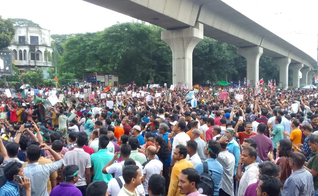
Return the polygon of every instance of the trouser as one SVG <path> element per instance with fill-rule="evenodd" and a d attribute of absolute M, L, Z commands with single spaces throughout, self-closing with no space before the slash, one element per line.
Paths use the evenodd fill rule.
<path fill-rule="evenodd" d="M 238 195 L 239 181 L 236 181 L 235 176 L 233 177 L 234 191 L 234 195 L 237 196 Z"/>
<path fill-rule="evenodd" d="M 316 189 L 314 195 L 314 196 L 318 196 L 318 189 Z"/>
<path fill-rule="evenodd" d="M 163 169 L 163 175 L 165 179 L 165 195 L 169 194 L 168 193 L 169 186 L 170 182 L 171 171 L 171 167 L 169 166 L 164 166 Z"/>
<path fill-rule="evenodd" d="M 273 152 L 274 156 L 274 160 L 276 160 L 277 153 L 277 149 L 274 148 Z"/>
<path fill-rule="evenodd" d="M 77 187 L 81 192 L 83 196 L 86 196 L 86 191 L 87 185 L 83 186 L 79 186 Z"/>
<path fill-rule="evenodd" d="M 222 190 L 224 189 L 219 189 L 219 196 L 231 196 L 224 191 Z"/>

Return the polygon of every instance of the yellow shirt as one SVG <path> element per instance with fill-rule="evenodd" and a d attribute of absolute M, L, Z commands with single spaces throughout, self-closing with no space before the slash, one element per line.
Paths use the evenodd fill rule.
<path fill-rule="evenodd" d="M 52 125 L 54 126 L 58 126 L 58 118 L 55 112 L 53 112 L 52 115 Z"/>
<path fill-rule="evenodd" d="M 168 196 L 184 196 L 184 194 L 180 194 L 180 191 L 178 187 L 179 176 L 182 170 L 188 168 L 192 168 L 194 167 L 192 163 L 191 163 L 185 159 L 183 159 L 179 161 L 173 166 L 171 174 L 170 183 L 168 192 Z"/>
<path fill-rule="evenodd" d="M 302 137 L 302 133 L 300 129 L 297 128 L 293 130 L 290 135 L 290 138 L 293 144 L 293 147 L 295 152 L 300 152 L 295 148 L 294 144 L 298 146 L 299 148 L 299 144 L 301 144 Z"/>
<path fill-rule="evenodd" d="M 21 109 L 17 111 L 17 120 L 20 124 L 21 122 L 21 116 L 22 110 Z"/>
<path fill-rule="evenodd" d="M 47 182 L 47 191 L 49 195 L 52 189 L 52 187 L 50 179 L 55 179 L 57 178 L 57 171 L 56 171 L 52 173 L 51 172 L 50 178 Z M 40 165 L 44 165 L 50 163 L 51 163 L 53 162 L 49 159 L 43 158 L 45 157 L 40 156 L 40 157 L 38 161 L 38 162 Z M 23 164 L 23 168 L 29 163 L 25 162 Z"/>

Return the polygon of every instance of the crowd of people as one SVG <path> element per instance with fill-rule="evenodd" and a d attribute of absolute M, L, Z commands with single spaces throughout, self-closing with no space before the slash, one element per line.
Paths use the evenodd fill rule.
<path fill-rule="evenodd" d="M 0 127 L 1 131 L 0 144 L 0 196 L 105 196 L 177 196 L 181 195 L 194 196 L 206 195 L 211 196 L 318 196 L 318 90 L 264 90 L 260 92 L 244 88 L 200 88 L 190 92 L 184 89 L 170 89 L 164 87 L 125 89 L 121 93 L 100 87 L 86 87 L 81 89 L 72 88 L 69 92 L 62 90 L 56 94 L 65 94 L 66 99 L 53 105 L 44 104 L 45 95 L 28 94 L 24 97 L 9 98 L 4 94 L 0 96 L 1 105 Z M 70 97 L 74 91 L 81 94 L 89 91 L 94 96 L 82 96 Z M 37 101 L 36 96 L 44 97 Z M 42 92 L 52 91 L 48 88 Z"/>

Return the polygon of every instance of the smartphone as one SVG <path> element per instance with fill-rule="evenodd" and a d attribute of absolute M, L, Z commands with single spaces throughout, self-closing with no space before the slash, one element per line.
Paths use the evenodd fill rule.
<path fill-rule="evenodd" d="M 18 175 L 17 174 L 13 180 L 13 183 L 16 184 L 20 184 L 21 182 L 20 176 L 23 180 L 23 177 Z"/>
<path fill-rule="evenodd" d="M 239 121 L 243 121 L 243 116 L 239 116 Z"/>

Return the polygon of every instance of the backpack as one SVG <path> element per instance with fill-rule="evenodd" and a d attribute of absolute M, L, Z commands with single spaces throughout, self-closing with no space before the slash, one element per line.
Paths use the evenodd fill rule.
<path fill-rule="evenodd" d="M 200 176 L 200 181 L 197 185 L 198 190 L 200 194 L 203 194 L 209 196 L 213 196 L 214 194 L 214 181 L 212 177 L 212 170 L 208 170 L 208 165 L 206 161 L 203 161 L 203 172 Z"/>
<path fill-rule="evenodd" d="M 120 188 L 120 190 L 123 186 L 123 184 L 119 177 L 117 178 L 115 178 Z"/>

